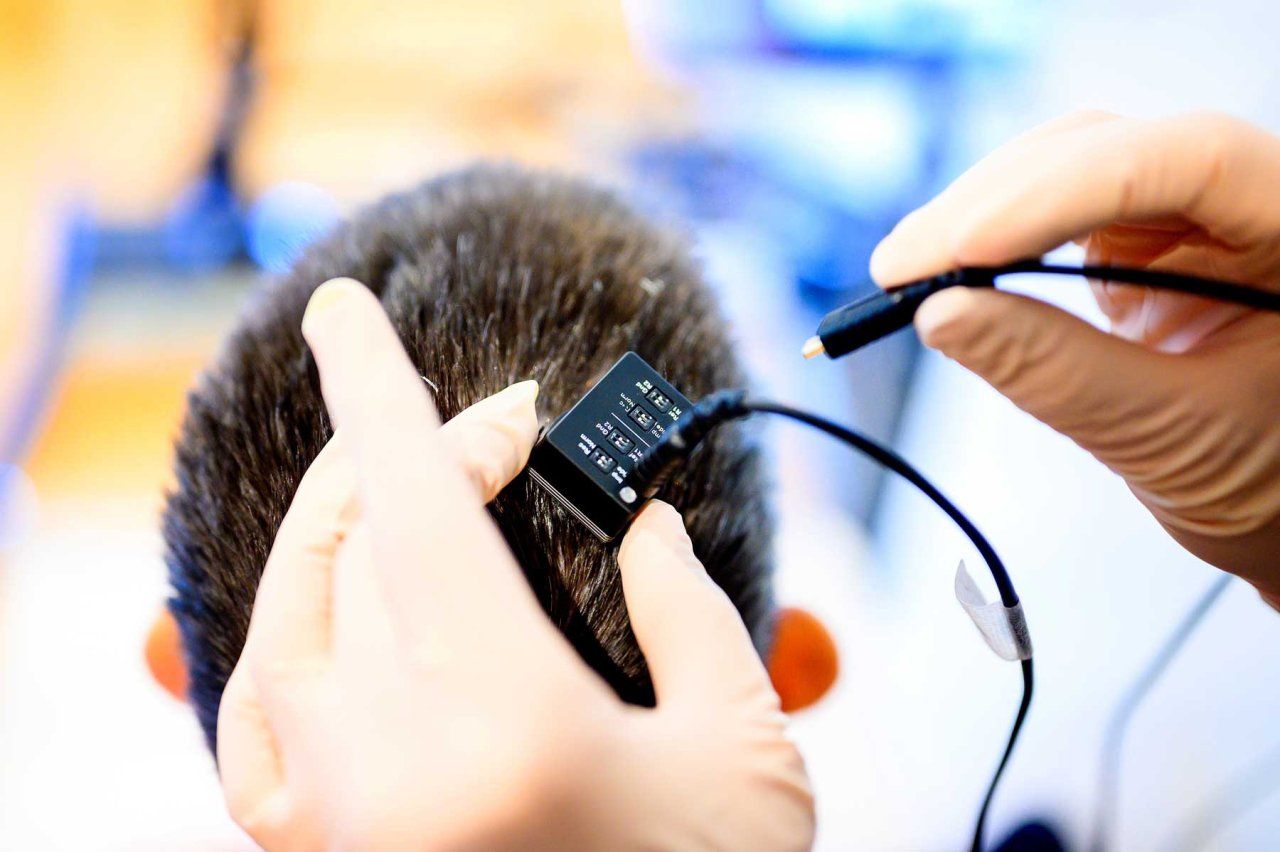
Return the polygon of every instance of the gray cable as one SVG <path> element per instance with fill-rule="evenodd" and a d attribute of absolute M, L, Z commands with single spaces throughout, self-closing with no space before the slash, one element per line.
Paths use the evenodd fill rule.
<path fill-rule="evenodd" d="M 1113 831 L 1119 790 L 1119 774 L 1124 742 L 1129 724 L 1141 703 L 1232 580 L 1232 575 L 1224 574 L 1210 585 L 1181 620 L 1127 690 L 1113 711 L 1103 743 L 1092 836 L 1089 845 L 1090 852 L 1105 852 Z"/>
<path fill-rule="evenodd" d="M 1280 746 L 1275 746 L 1260 758 L 1248 764 L 1244 770 L 1233 776 L 1205 799 L 1192 818 L 1186 821 L 1176 833 L 1171 835 L 1172 841 L 1159 848 L 1192 850 L 1204 848 L 1215 835 L 1232 822 L 1246 814 L 1280 788 Z"/>

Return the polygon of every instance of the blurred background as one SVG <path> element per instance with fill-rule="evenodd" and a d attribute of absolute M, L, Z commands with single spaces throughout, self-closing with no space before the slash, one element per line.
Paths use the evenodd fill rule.
<path fill-rule="evenodd" d="M 825 311 L 865 290 L 870 249 L 900 217 L 1001 141 L 1049 117 L 1086 106 L 1148 116 L 1207 106 L 1280 131 L 1274 34 L 1280 8 L 1262 0 L 1078 0 L 365 0 L 0 0 L 0 741 L 0 849 L 246 849 L 250 844 L 225 815 L 211 762 L 190 711 L 153 682 L 143 649 L 167 594 L 157 521 L 184 393 L 256 285 L 356 206 L 473 159 L 498 157 L 585 174 L 616 185 L 653 214 L 690 227 L 762 389 L 889 439 L 969 512 L 1002 552 L 1022 592 L 1040 660 L 1037 702 L 993 812 L 993 837 L 1032 817 L 1048 820 L 1078 849 L 1091 822 L 1101 729 L 1118 695 L 1215 572 L 1172 546 L 1114 477 L 905 333 L 840 363 L 802 363 L 797 350 Z M 835 693 L 794 725 L 819 791 L 819 849 L 954 849 L 962 846 L 1017 704 L 1019 674 L 985 649 L 952 597 L 951 576 L 967 544 L 931 506 L 815 435 L 772 426 L 766 434 L 779 491 L 779 597 L 823 616 L 841 645 L 843 673 Z M 1118 849 L 1275 849 L 1280 829 L 1280 617 L 1234 585 L 1140 712 L 1124 753 Z M 1031 281 L 1027 290 L 1098 320 L 1083 284 Z"/>

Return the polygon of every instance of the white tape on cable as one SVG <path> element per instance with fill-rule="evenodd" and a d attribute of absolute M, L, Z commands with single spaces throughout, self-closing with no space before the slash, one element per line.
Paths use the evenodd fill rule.
<path fill-rule="evenodd" d="M 955 577 L 955 594 L 958 601 L 968 614 L 991 649 L 1001 658 L 1010 661 L 1026 660 L 1032 658 L 1032 645 L 1024 613 L 1020 604 L 1007 608 L 999 599 L 988 601 L 967 570 L 965 563 L 961 559 Z"/>

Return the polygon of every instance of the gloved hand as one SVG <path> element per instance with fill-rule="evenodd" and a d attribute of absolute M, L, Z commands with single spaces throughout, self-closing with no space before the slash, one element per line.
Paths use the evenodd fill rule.
<path fill-rule="evenodd" d="M 390 848 L 558 849 L 645 848 L 803 849 L 812 844 L 814 807 L 800 756 L 785 734 L 785 717 L 735 608 L 697 562 L 678 514 L 656 502 L 635 519 L 618 556 L 629 614 L 656 684 L 656 709 L 623 705 L 548 621 L 483 506 L 522 468 L 536 436 L 535 385 L 527 381 L 479 403 L 441 427 L 433 404 L 374 296 L 354 281 L 338 278 L 315 291 L 303 323 L 337 433 L 303 478 L 274 545 L 256 599 L 247 643 L 222 699 L 218 732 L 219 765 L 230 814 L 267 849 Z"/>
<path fill-rule="evenodd" d="M 1251 581 L 1274 606 L 1280 600 L 1280 316 L 1178 294 L 1095 282 L 1095 299 L 1112 322 L 1112 335 L 1036 300 L 999 292 L 953 288 L 927 299 L 915 318 L 921 339 L 984 378 L 1017 405 L 1071 438 L 1127 480 L 1131 489 L 1175 539 L 1200 558 Z M 1084 242 L 1090 263 L 1152 267 L 1280 289 L 1280 140 L 1254 127 L 1219 115 L 1195 114 L 1154 122 L 1087 112 L 1044 124 L 989 155 L 930 203 L 905 218 L 872 255 L 872 274 L 881 285 L 892 285 L 968 264 L 995 264 L 1038 255 L 1071 239 Z"/>

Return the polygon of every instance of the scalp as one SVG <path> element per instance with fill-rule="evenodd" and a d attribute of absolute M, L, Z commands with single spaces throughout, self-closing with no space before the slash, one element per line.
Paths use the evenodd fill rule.
<path fill-rule="evenodd" d="M 322 281 L 345 275 L 364 282 L 379 297 L 417 370 L 432 383 L 443 420 L 517 380 L 539 380 L 539 417 L 545 422 L 564 411 L 622 354 L 633 349 L 693 399 L 724 387 L 742 387 L 744 378 L 717 307 L 683 236 L 644 219 L 613 195 L 583 182 L 506 167 L 483 166 L 443 177 L 369 207 L 306 252 L 287 275 L 263 288 L 191 395 L 175 453 L 176 486 L 168 498 L 163 523 L 174 610 L 181 629 L 193 702 L 212 748 L 220 694 L 243 646 L 257 583 L 276 532 L 303 473 L 332 433 L 312 365 L 299 329 L 309 295 Z M 602 544 L 522 475 L 489 508 L 544 609 L 580 653 L 627 701 L 651 703 L 652 687 L 626 617 L 614 548 Z M 770 527 L 756 451 L 738 426 L 719 430 L 695 455 L 665 496 L 684 515 L 695 551 L 738 608 L 760 649 L 765 643 L 771 606 Z"/>

